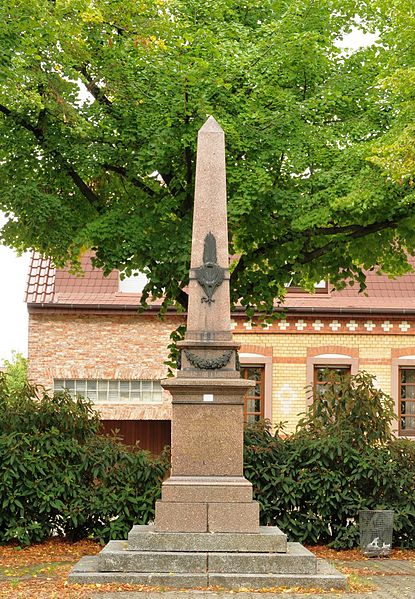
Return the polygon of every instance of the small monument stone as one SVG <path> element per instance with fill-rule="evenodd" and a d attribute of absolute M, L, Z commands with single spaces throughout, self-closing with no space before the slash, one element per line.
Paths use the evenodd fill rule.
<path fill-rule="evenodd" d="M 230 316 L 229 271 L 224 132 L 212 116 L 199 131 L 198 139 L 187 330 L 184 341 L 180 342 L 181 363 L 175 378 L 162 381 L 162 386 L 172 393 L 172 460 L 170 477 L 163 483 L 161 500 L 156 503 L 155 524 L 132 527 L 127 541 L 110 541 L 98 556 L 82 558 L 69 574 L 69 581 L 76 583 L 94 583 L 117 582 L 188 588 L 214 585 L 232 589 L 245 588 L 254 589 L 281 586 L 301 586 L 307 588 L 346 588 L 346 577 L 297 543 L 287 543 L 287 537 L 276 527 L 259 526 L 259 505 L 252 497 L 252 484 L 243 477 L 243 399 L 246 391 L 254 382 L 242 379 L 239 374 L 238 345 L 232 338 Z"/>

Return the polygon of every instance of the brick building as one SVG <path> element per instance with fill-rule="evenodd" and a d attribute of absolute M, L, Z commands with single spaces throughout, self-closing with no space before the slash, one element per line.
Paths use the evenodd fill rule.
<path fill-rule="evenodd" d="M 118 429 L 128 443 L 139 437 L 142 446 L 157 451 L 169 441 L 171 408 L 169 395 L 162 390 L 159 382 L 166 374 L 165 362 L 170 332 L 186 319 L 170 311 L 163 320 L 159 320 L 157 303 L 143 313 L 138 312 L 139 292 L 124 291 L 116 271 L 105 278 L 100 270 L 92 268 L 88 256 L 83 260 L 84 276 L 80 277 L 53 267 L 52 262 L 34 255 L 31 260 L 26 297 L 29 314 L 29 375 L 31 380 L 50 389 L 65 387 L 76 393 L 88 395 L 100 412 L 105 430 Z M 324 384 L 325 370 L 332 367 L 342 372 L 367 371 L 375 375 L 378 385 L 395 399 L 397 418 L 395 425 L 397 434 L 415 438 L 415 273 L 394 280 L 369 272 L 366 295 L 359 294 L 355 286 L 336 292 L 323 285 L 312 295 L 291 289 L 286 298 L 286 317 L 264 327 L 247 321 L 242 311 L 232 314 L 233 337 L 241 343 L 240 358 L 242 376 L 257 379 L 257 385 L 245 402 L 245 416 L 248 421 L 264 416 L 276 423 L 286 420 L 288 430 L 294 430 L 300 413 L 305 411 L 311 396 L 306 387 Z"/>

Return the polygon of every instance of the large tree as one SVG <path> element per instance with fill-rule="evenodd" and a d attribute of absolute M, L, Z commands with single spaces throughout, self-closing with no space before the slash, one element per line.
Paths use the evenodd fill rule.
<path fill-rule="evenodd" d="M 2 232 L 3 242 L 21 250 L 32 247 L 52 257 L 57 264 L 74 263 L 85 249 L 94 248 L 96 264 L 109 271 L 115 267 L 127 273 L 136 268 L 149 276 L 146 292 L 185 305 L 190 245 L 197 130 L 212 113 L 226 131 L 230 237 L 231 251 L 235 256 L 231 282 L 233 300 L 268 311 L 289 282 L 309 288 L 326 276 L 337 286 L 347 279 L 358 279 L 364 286 L 362 270 L 376 266 L 394 275 L 407 271 L 407 254 L 415 251 L 415 198 L 412 185 L 414 116 L 412 94 L 415 87 L 414 29 L 409 29 L 401 1 L 317 0 L 151 0 L 3 0 L 0 7 L 0 168 L 1 174 L 0 207 L 10 217 Z M 341 52 L 337 42 L 354 27 L 379 32 L 379 42 L 352 52 Z M 399 153 L 404 135 L 411 158 L 403 169 Z M 404 85 L 400 73 L 411 74 L 411 86 Z M 411 0 L 404 0 L 412 18 Z"/>

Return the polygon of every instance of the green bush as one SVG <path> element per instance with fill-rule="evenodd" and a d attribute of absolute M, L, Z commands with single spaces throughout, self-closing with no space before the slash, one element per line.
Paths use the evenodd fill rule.
<path fill-rule="evenodd" d="M 155 500 L 159 497 L 161 481 L 169 465 L 165 456 L 155 459 L 145 451 L 125 447 L 115 439 L 98 435 L 99 420 L 89 401 L 81 399 L 73 400 L 66 392 L 50 396 L 44 391 L 28 386 L 19 393 L 11 396 L 6 387 L 4 377 L 0 378 L 0 542 L 15 540 L 22 544 L 41 541 L 53 534 L 65 535 L 73 540 L 90 536 L 106 541 L 112 538 L 125 538 L 132 525 L 146 522 L 153 517 Z"/>
<path fill-rule="evenodd" d="M 12 350 L 12 358 L 10 362 L 8 359 L 3 360 L 3 367 L 5 367 L 5 372 L 6 376 L 5 380 L 8 393 L 19 393 L 24 389 L 27 384 L 27 378 L 28 360 L 20 353 Z"/>
<path fill-rule="evenodd" d="M 358 513 L 359 509 L 393 509 L 395 513 L 395 527 L 394 544 L 415 548 L 415 446 L 413 442 L 391 437 L 390 426 L 393 415 L 391 399 L 374 387 L 372 377 L 363 372 L 345 381 L 336 381 L 301 422 L 295 434 L 283 437 L 279 428 L 273 435 L 267 423 L 260 423 L 245 430 L 245 475 L 253 483 L 254 495 L 260 504 L 262 525 L 278 525 L 288 535 L 290 540 L 309 544 L 328 543 L 335 548 L 355 547 L 359 542 Z"/>
<path fill-rule="evenodd" d="M 361 374 L 342 382 L 335 381 L 303 419 L 295 435 L 284 436 L 280 427 L 273 434 L 268 424 L 263 422 L 247 428 L 245 432 L 245 475 L 253 483 L 254 495 L 260 504 L 262 525 L 278 525 L 293 540 L 309 544 L 328 543 L 337 548 L 355 546 L 358 542 L 357 514 L 360 508 L 386 508 L 395 510 L 395 545 L 415 547 L 415 443 L 391 437 L 390 423 L 393 416 L 391 400 L 374 387 L 370 375 Z M 160 496 L 161 482 L 168 468 L 168 457 L 152 458 L 147 452 L 123 446 L 115 439 L 98 435 L 99 420 L 90 403 L 83 399 L 74 400 L 66 393 L 49 396 L 45 391 L 28 386 L 12 393 L 6 387 L 4 377 L 0 377 L 0 542 L 15 540 L 23 544 L 40 541 L 54 534 L 64 535 L 73 540 L 90 536 L 106 541 L 112 538 L 125 538 L 133 524 L 146 523 L 153 517 L 155 500 Z"/>

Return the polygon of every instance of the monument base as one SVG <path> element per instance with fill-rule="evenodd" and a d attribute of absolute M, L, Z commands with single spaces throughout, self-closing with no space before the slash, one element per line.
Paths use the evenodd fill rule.
<path fill-rule="evenodd" d="M 259 533 L 196 533 L 156 532 L 154 525 L 132 527 L 127 541 L 110 541 L 97 556 L 82 558 L 71 571 L 68 581 L 72 583 L 89 584 L 117 583 L 186 588 L 216 586 L 228 589 L 260 589 L 276 587 L 294 587 L 332 589 L 346 589 L 347 579 L 326 562 L 317 558 L 299 543 L 287 543 L 286 536 L 276 527 L 259 527 Z"/>

